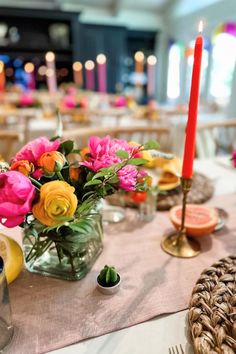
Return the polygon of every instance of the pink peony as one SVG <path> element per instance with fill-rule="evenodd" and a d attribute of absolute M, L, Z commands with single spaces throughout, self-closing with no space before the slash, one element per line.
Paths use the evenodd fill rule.
<path fill-rule="evenodd" d="M 47 152 L 56 151 L 60 144 L 60 140 L 50 141 L 45 137 L 41 137 L 32 141 L 27 144 L 18 152 L 13 160 L 26 160 L 34 164 L 35 168 L 35 171 L 33 175 L 35 178 L 39 178 L 43 175 L 42 174 L 38 168 L 37 162 L 43 153 Z"/>
<path fill-rule="evenodd" d="M 0 173 L 0 223 L 7 227 L 14 227 L 20 224 L 24 221 L 26 214 L 31 211 L 31 207 L 34 197 L 35 193 L 35 189 L 29 179 L 21 173 L 16 171 L 9 171 L 4 173 Z"/>
<path fill-rule="evenodd" d="M 95 136 L 91 136 L 89 140 L 89 151 L 90 157 L 85 161 L 81 164 L 93 170 L 93 171 L 97 171 L 103 168 L 111 166 L 115 163 L 121 162 L 122 159 L 117 156 L 116 152 L 120 150 L 126 150 L 130 155 L 140 147 L 135 147 L 130 145 L 126 141 L 117 139 L 112 139 L 108 136 L 101 138 Z"/>
<path fill-rule="evenodd" d="M 126 165 L 119 171 L 118 172 L 117 176 L 118 174 L 119 182 L 118 187 L 126 191 L 133 191 L 135 190 L 135 186 L 137 181 L 138 171 L 135 165 Z"/>

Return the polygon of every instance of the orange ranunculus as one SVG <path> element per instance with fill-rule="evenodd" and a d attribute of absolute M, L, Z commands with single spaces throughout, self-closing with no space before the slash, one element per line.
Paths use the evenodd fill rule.
<path fill-rule="evenodd" d="M 74 166 L 72 165 L 70 166 L 69 167 L 69 178 L 73 181 L 78 181 L 80 173 L 80 168 L 78 166 Z"/>
<path fill-rule="evenodd" d="M 65 158 L 63 154 L 57 151 L 52 151 L 50 152 L 46 152 L 39 158 L 37 162 L 38 166 L 42 168 L 44 172 L 48 173 L 52 173 L 60 171 L 63 167 L 65 163 Z"/>
<path fill-rule="evenodd" d="M 33 171 L 34 173 L 34 165 L 30 162 L 26 160 L 24 160 L 14 161 L 10 168 L 10 170 L 18 171 L 19 172 L 25 175 L 25 176 L 29 176 Z"/>
<path fill-rule="evenodd" d="M 88 156 L 90 152 L 89 147 L 84 147 L 84 148 L 80 150 L 80 155 L 82 159 L 82 161 L 84 161 L 88 159 Z"/>
<path fill-rule="evenodd" d="M 40 200 L 33 206 L 32 211 L 35 218 L 39 220 L 43 224 L 49 226 L 55 225 L 59 223 L 63 217 L 73 217 L 77 207 L 78 201 L 76 196 L 74 193 L 75 189 L 66 182 L 57 180 L 46 183 L 42 186 L 40 190 Z"/>

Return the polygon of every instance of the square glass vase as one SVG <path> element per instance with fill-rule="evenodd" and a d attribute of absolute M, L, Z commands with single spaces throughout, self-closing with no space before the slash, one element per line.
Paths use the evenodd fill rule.
<path fill-rule="evenodd" d="M 59 232 L 50 231 L 46 234 L 39 234 L 37 238 L 33 236 L 24 236 L 23 246 L 26 269 L 30 272 L 39 274 L 46 276 L 67 280 L 80 280 L 87 274 L 102 251 L 103 247 L 103 236 L 102 219 L 101 214 L 91 214 L 86 217 L 86 224 L 78 228 L 78 230 L 72 230 L 69 226 L 64 226 L 57 231 Z"/>

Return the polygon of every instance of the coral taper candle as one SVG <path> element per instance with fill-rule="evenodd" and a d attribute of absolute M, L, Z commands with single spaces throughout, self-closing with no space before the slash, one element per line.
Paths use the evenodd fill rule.
<path fill-rule="evenodd" d="M 83 74 L 82 69 L 83 71 L 83 66 L 81 62 L 78 61 L 73 63 L 73 72 L 74 80 L 75 84 L 79 86 L 80 89 L 83 85 Z"/>
<path fill-rule="evenodd" d="M 200 34 L 196 37 L 194 52 L 194 59 L 192 76 L 189 105 L 188 114 L 188 118 L 186 130 L 186 136 L 184 154 L 182 173 L 182 178 L 192 178 L 193 172 L 193 163 L 195 152 L 196 133 L 198 108 L 199 94 L 200 81 L 201 67 L 202 54 L 203 46 L 203 38 L 201 34 L 202 30 L 202 20 L 199 25 L 199 30 Z"/>

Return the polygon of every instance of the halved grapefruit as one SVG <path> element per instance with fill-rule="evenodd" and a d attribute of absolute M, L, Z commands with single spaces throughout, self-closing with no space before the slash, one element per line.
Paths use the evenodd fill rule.
<path fill-rule="evenodd" d="M 216 226 L 218 222 L 218 214 L 216 209 L 205 206 L 192 204 L 187 204 L 186 209 L 185 226 L 187 234 L 194 236 L 200 236 L 208 234 L 212 232 Z M 182 206 L 176 206 L 170 209 L 170 219 L 176 228 L 177 228 L 181 225 Z"/>

